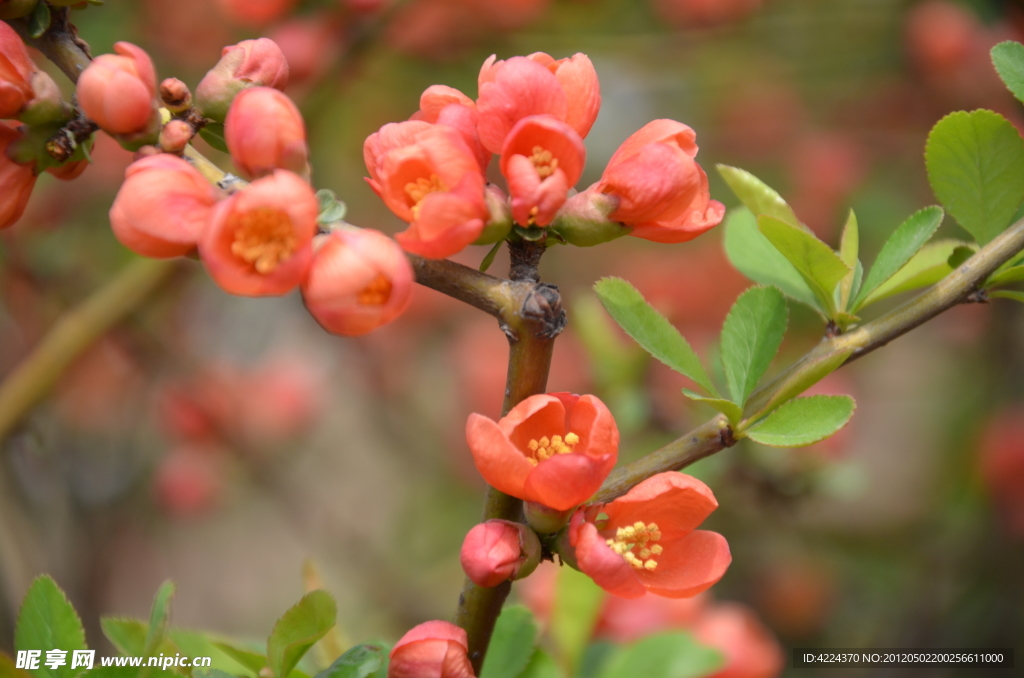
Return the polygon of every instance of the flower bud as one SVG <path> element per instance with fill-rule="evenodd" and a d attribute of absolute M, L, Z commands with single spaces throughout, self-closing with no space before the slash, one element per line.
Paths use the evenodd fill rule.
<path fill-rule="evenodd" d="M 0 0 L 0 19 L 14 19 L 26 16 L 32 12 L 39 0 Z"/>
<path fill-rule="evenodd" d="M 110 222 L 115 236 L 127 248 L 143 256 L 162 258 L 184 255 L 195 249 L 198 239 L 205 228 L 218 197 L 215 189 L 202 175 L 184 160 L 168 154 L 157 154 L 134 162 L 126 171 L 126 178 L 119 191 L 110 210 Z"/>
<path fill-rule="evenodd" d="M 247 90 L 236 97 L 229 111 L 225 124 L 225 139 L 233 161 L 240 172 L 247 177 L 259 177 L 271 173 L 276 169 L 286 169 L 308 177 L 308 155 L 305 126 L 300 112 L 287 96 L 277 90 L 267 87 L 258 87 Z"/>
<path fill-rule="evenodd" d="M 338 230 L 318 238 L 313 263 L 302 287 L 303 298 L 310 313 L 329 332 L 345 336 L 355 336 L 365 334 L 394 319 L 406 309 L 411 298 L 413 278 L 413 271 L 405 255 L 396 242 L 379 232 L 372 230 Z"/>
<path fill-rule="evenodd" d="M 47 168 L 46 171 L 53 176 L 63 181 L 69 181 L 77 178 L 87 169 L 90 164 L 88 160 L 68 161 L 61 165 Z"/>
<path fill-rule="evenodd" d="M 513 224 L 512 215 L 507 196 L 501 188 L 493 184 L 488 184 L 485 188 L 484 197 L 490 216 L 481 234 L 473 244 L 478 245 L 492 244 L 503 240 L 511 230 Z"/>
<path fill-rule="evenodd" d="M 587 190 L 568 199 L 556 216 L 549 228 L 570 244 L 581 247 L 587 247 L 605 243 L 629 233 L 631 229 L 623 224 L 610 219 L 608 215 L 617 209 L 619 200 L 614 196 L 591 190 Z"/>
<path fill-rule="evenodd" d="M 429 621 L 415 627 L 405 634 L 391 650 L 387 678 L 474 678 L 474 673 L 467 655 L 468 643 L 466 631 L 448 622 L 442 621 Z"/>
<path fill-rule="evenodd" d="M 186 84 L 177 78 L 166 78 L 161 82 L 159 90 L 161 100 L 165 107 L 172 113 L 180 113 L 189 109 L 192 104 L 192 96 L 191 92 Z"/>
<path fill-rule="evenodd" d="M 529 575 L 540 562 L 541 546 L 537 536 L 528 526 L 504 520 L 489 520 L 471 529 L 464 540 L 460 555 L 462 568 L 471 581 L 482 587 L 493 587 L 505 581 L 522 578 Z"/>
<path fill-rule="evenodd" d="M 146 52 L 134 45 L 126 42 L 117 42 L 114 47 L 116 55 L 108 54 L 98 56 L 83 72 L 78 81 L 76 90 L 79 103 L 86 115 L 108 133 L 129 137 L 132 141 L 139 137 L 157 135 L 159 128 L 156 95 L 156 74 L 153 64 Z"/>
<path fill-rule="evenodd" d="M 19 120 L 31 125 L 38 125 L 55 122 L 63 122 L 71 118 L 73 111 L 69 104 L 65 101 L 59 88 L 52 78 L 44 72 L 38 71 L 31 75 L 29 83 L 34 97 L 27 102 L 18 116 Z"/>
<path fill-rule="evenodd" d="M 252 87 L 270 87 L 281 91 L 288 85 L 289 67 L 286 58 L 276 43 L 266 37 L 253 40 L 246 40 L 222 50 L 222 57 L 215 67 L 209 71 L 196 89 L 196 105 L 200 113 L 205 117 L 220 121 L 224 120 L 236 95 L 243 90 Z"/>
<path fill-rule="evenodd" d="M 0 121 L 0 229 L 6 228 L 14 224 L 22 215 L 36 181 L 36 175 L 32 166 L 19 164 L 8 158 L 7 151 L 10 144 L 20 138 L 21 132 L 6 121 Z"/>
<path fill-rule="evenodd" d="M 161 131 L 159 138 L 160 148 L 166 153 L 181 153 L 192 138 L 194 134 L 193 129 L 189 124 L 182 120 L 175 119 L 168 122 Z"/>
<path fill-rule="evenodd" d="M 0 119 L 15 118 L 33 97 L 33 92 L 30 80 L 32 75 L 37 69 L 30 59 L 24 43 L 14 30 L 5 23 L 0 23 Z"/>

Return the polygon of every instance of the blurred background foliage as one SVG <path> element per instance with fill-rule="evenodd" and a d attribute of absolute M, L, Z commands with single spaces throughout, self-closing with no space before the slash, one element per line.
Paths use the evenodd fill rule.
<path fill-rule="evenodd" d="M 227 296 L 195 265 L 79 360 L 53 395 L 0 450 L 0 649 L 9 650 L 19 601 L 35 573 L 52 572 L 78 608 L 95 648 L 100 614 L 145 615 L 153 592 L 165 577 L 177 582 L 175 624 L 240 636 L 262 636 L 302 591 L 302 562 L 311 557 L 339 603 L 339 623 L 350 642 L 397 636 L 420 620 L 449 617 L 462 581 L 457 548 L 478 517 L 482 486 L 462 436 L 467 413 L 499 414 L 508 348 L 494 321 L 422 287 L 406 316 L 364 339 L 331 338 L 302 310 L 299 296 L 255 300 Z M 194 86 L 225 45 L 262 34 L 278 40 L 293 66 L 291 94 L 306 114 L 316 187 L 333 189 L 349 205 L 349 222 L 393 233 L 403 227 L 363 183 L 362 141 L 384 123 L 408 118 L 428 84 L 445 83 L 475 96 L 478 67 L 488 55 L 588 53 L 601 79 L 604 107 L 590 136 L 584 186 L 596 180 L 618 143 L 652 118 L 669 117 L 694 126 L 715 199 L 736 203 L 712 167 L 721 162 L 749 169 L 780 191 L 804 221 L 835 247 L 848 208 L 857 210 L 866 261 L 904 217 L 935 200 L 928 187 L 921 154 L 929 127 L 948 111 L 986 107 L 1022 124 L 1022 110 L 998 81 L 987 58 L 991 44 L 1024 37 L 1024 8 L 1018 1 L 804 0 L 413 0 L 372 13 L 374 2 L 305 1 L 263 26 L 240 21 L 227 0 L 110 0 L 73 16 L 97 54 L 126 39 L 151 51 L 162 77 L 174 75 Z M 747 441 L 691 468 L 714 489 L 721 505 L 708 526 L 728 537 L 735 561 L 713 595 L 750 606 L 783 647 L 1012 647 L 1024 630 L 1024 312 L 1002 300 L 958 308 L 825 380 L 815 392 L 854 394 L 859 406 L 852 423 L 833 439 L 801 450 L 770 450 Z M 711 412 L 682 398 L 685 380 L 654 362 L 613 327 L 588 288 L 603 275 L 630 279 L 707 356 L 731 302 L 749 283 L 727 263 L 718 229 L 689 244 L 663 247 L 627 238 L 594 249 L 554 248 L 540 269 L 570 302 L 569 330 L 557 343 L 549 389 L 596 393 L 612 406 L 623 432 L 622 461 L 634 459 L 707 419 Z M 131 156 L 100 134 L 91 169 L 70 185 L 42 177 L 23 221 L 0 235 L 0 375 L 10 371 L 60 315 L 131 259 L 109 232 L 106 213 Z M 823 328 L 808 310 L 796 307 L 777 369 L 815 344 Z M 457 259 L 477 266 L 487 248 L 472 248 Z M 965 237 L 949 218 L 939 236 Z M 507 270 L 503 252 L 491 272 Z M 227 168 L 227 157 L 203 147 Z"/>

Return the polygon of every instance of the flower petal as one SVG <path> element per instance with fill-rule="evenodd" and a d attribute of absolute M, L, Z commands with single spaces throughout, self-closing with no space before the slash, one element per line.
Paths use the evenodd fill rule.
<path fill-rule="evenodd" d="M 593 524 L 585 522 L 579 529 L 576 548 L 576 558 L 581 571 L 588 575 L 600 586 L 607 591 L 624 598 L 639 598 L 646 594 L 646 590 L 635 571 L 624 559 L 609 548 Z"/>
<path fill-rule="evenodd" d="M 620 436 L 614 417 L 602 401 L 592 395 L 575 396 L 577 401 L 574 406 L 568 407 L 567 430 L 577 432 L 581 437 L 581 444 L 575 451 L 591 455 L 604 456 L 610 454 L 613 458 L 613 464 L 617 454 Z"/>
<path fill-rule="evenodd" d="M 678 540 L 662 540 L 664 551 L 657 559 L 658 567 L 654 571 L 638 570 L 637 575 L 651 593 L 670 598 L 684 598 L 693 596 L 709 588 L 721 579 L 731 562 L 731 556 L 728 544 L 723 536 L 714 532 L 698 530 Z"/>
<path fill-rule="evenodd" d="M 495 153 L 500 152 L 506 135 L 519 120 L 530 115 L 549 114 L 563 120 L 567 111 L 566 95 L 556 77 L 545 67 L 525 57 L 514 57 L 495 67 L 494 81 L 481 83 L 477 107 L 480 113 L 479 128 L 480 137 L 484 147 Z"/>
<path fill-rule="evenodd" d="M 483 478 L 492 486 L 500 491 L 515 497 L 522 498 L 527 477 L 533 468 L 522 453 L 512 443 L 496 422 L 484 416 L 474 413 L 468 419 L 466 429 L 467 440 L 477 468 Z"/>
<path fill-rule="evenodd" d="M 583 454 L 571 453 L 556 455 L 539 463 L 529 474 L 525 483 L 525 500 L 533 501 L 560 511 L 565 511 L 581 504 L 588 499 L 597 491 L 615 463 L 615 456 L 593 457 Z"/>
<path fill-rule="evenodd" d="M 566 94 L 568 110 L 565 121 L 575 129 L 581 137 L 586 137 L 593 125 L 598 115 L 601 103 L 600 87 L 597 74 L 589 57 L 581 53 L 577 53 L 572 57 L 561 62 L 555 73 Z"/>
<path fill-rule="evenodd" d="M 695 131 L 685 124 L 669 119 L 658 119 L 647 124 L 628 138 L 615 152 L 609 162 L 609 167 L 630 157 L 639 151 L 644 146 L 651 143 L 670 143 L 678 146 L 691 157 L 695 157 L 698 151 Z"/>
<path fill-rule="evenodd" d="M 631 525 L 638 521 L 657 523 L 665 539 L 680 538 L 697 527 L 719 506 L 712 492 L 703 482 L 686 474 L 672 471 L 658 474 L 641 482 L 623 496 L 606 505 L 603 510 L 610 517 L 606 530 L 613 530 L 618 527 Z"/>

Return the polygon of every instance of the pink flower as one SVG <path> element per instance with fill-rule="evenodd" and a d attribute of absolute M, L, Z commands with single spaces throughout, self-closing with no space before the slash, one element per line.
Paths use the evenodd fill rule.
<path fill-rule="evenodd" d="M 657 13 L 670 23 L 681 28 L 696 26 L 713 25 L 726 23 L 742 19 L 759 8 L 763 0 L 654 0 L 654 6 Z"/>
<path fill-rule="evenodd" d="M 305 127 L 301 114 L 288 97 L 276 89 L 265 87 L 255 87 L 244 91 L 236 96 L 229 110 L 225 124 L 225 138 L 234 163 L 241 173 L 247 177 L 265 176 L 277 169 L 286 169 L 301 175 L 308 174 L 308 152 Z"/>
<path fill-rule="evenodd" d="M 297 0 L 219 0 L 220 6 L 231 19 L 240 24 L 252 27 L 259 27 L 271 23 L 285 15 L 296 4 Z"/>
<path fill-rule="evenodd" d="M 0 21 L 0 119 L 17 117 L 24 107 L 34 96 L 31 82 L 33 74 L 37 71 L 28 54 L 26 47 L 15 31 L 6 23 Z"/>
<path fill-rule="evenodd" d="M 160 460 L 154 478 L 154 490 L 157 502 L 171 515 L 182 518 L 199 516 L 213 508 L 222 493 L 224 485 L 224 469 L 218 448 L 186 444 L 176 447 Z"/>
<path fill-rule="evenodd" d="M 108 133 L 121 135 L 134 135 L 157 130 L 158 123 L 156 92 L 157 87 L 156 74 L 153 64 L 146 52 L 131 43 L 119 42 L 114 45 L 116 55 L 106 54 L 97 56 L 83 72 L 78 81 L 76 90 L 79 104 L 87 116 Z"/>
<path fill-rule="evenodd" d="M 355 336 L 365 334 L 395 319 L 406 309 L 411 298 L 413 278 L 412 268 L 400 247 L 391 239 L 377 231 L 367 229 L 358 231 L 338 230 L 318 239 L 312 265 L 302 285 L 303 298 L 310 313 L 327 331 L 345 336 Z"/>
<path fill-rule="evenodd" d="M 135 162 L 126 169 L 124 182 L 121 186 L 110 210 L 110 222 L 115 236 L 125 247 L 143 256 L 161 258 L 180 256 L 193 251 L 207 226 L 219 193 L 197 170 L 180 158 L 167 154 L 157 154 Z"/>
<path fill-rule="evenodd" d="M 568 124 L 583 138 L 588 134 L 597 116 L 601 101 L 598 79 L 592 63 L 586 55 L 577 54 L 568 59 L 556 60 L 544 53 L 534 53 L 527 57 L 514 57 L 506 61 L 497 61 L 493 55 L 483 64 L 479 77 L 479 95 L 477 106 L 480 113 L 479 134 L 484 147 L 493 152 L 500 152 L 506 136 L 520 119 L 532 115 L 551 115 Z"/>
<path fill-rule="evenodd" d="M 383 126 L 379 132 L 369 137 L 364 145 L 364 155 L 371 178 L 367 181 L 394 213 L 411 224 L 407 230 L 396 235 L 396 239 L 406 251 L 432 258 L 443 258 L 459 252 L 481 235 L 489 215 L 484 195 L 484 178 L 477 159 L 457 129 L 443 125 L 432 125 L 420 120 Z"/>
<path fill-rule="evenodd" d="M 481 171 L 486 172 L 492 154 L 481 144 L 478 133 L 478 125 L 479 115 L 475 103 L 459 90 L 442 85 L 433 85 L 424 91 L 420 99 L 420 110 L 413 114 L 409 119 L 450 126 L 458 130 L 480 163 Z"/>
<path fill-rule="evenodd" d="M 582 139 L 569 125 L 549 115 L 525 117 L 515 125 L 506 137 L 501 156 L 501 172 L 507 179 L 511 197 L 512 214 L 516 222 L 525 226 L 546 226 L 551 222 L 559 208 L 565 203 L 568 189 L 574 186 L 582 173 L 586 152 Z"/>
<path fill-rule="evenodd" d="M 22 215 L 35 184 L 37 176 L 32 166 L 15 163 L 7 155 L 8 146 L 21 137 L 21 132 L 9 121 L 0 121 L 0 229 L 6 228 L 14 224 Z"/>
<path fill-rule="evenodd" d="M 689 241 L 721 222 L 725 212 L 725 205 L 710 199 L 708 177 L 694 159 L 697 153 L 695 134 L 691 128 L 676 121 L 661 119 L 647 124 L 624 142 L 612 157 L 600 181 L 589 189 L 612 195 L 620 201 L 617 209 L 610 214 L 610 218 L 634 227 L 631 235 L 656 242 L 677 243 Z"/>
<path fill-rule="evenodd" d="M 467 634 L 464 630 L 448 622 L 442 621 L 429 621 L 415 627 L 408 632 L 395 644 L 390 654 L 390 661 L 387 674 L 388 678 L 474 678 L 474 672 L 467 656 L 468 648 Z"/>
<path fill-rule="evenodd" d="M 599 488 L 616 462 L 619 436 L 614 419 L 605 405 L 594 396 L 556 393 L 536 395 L 525 399 L 497 422 L 474 412 L 467 421 L 466 436 L 478 470 L 489 484 L 506 494 L 560 511 L 569 510 L 585 501 Z"/>
<path fill-rule="evenodd" d="M 460 552 L 460 560 L 463 570 L 471 581 L 482 587 L 493 587 L 511 579 L 517 579 L 528 576 L 540 562 L 541 546 L 536 534 L 525 525 L 503 520 L 489 520 L 472 528 L 466 536 Z"/>
<path fill-rule="evenodd" d="M 610 593 L 627 598 L 639 598 L 647 592 L 670 598 L 691 597 L 709 588 L 723 576 L 731 561 L 728 544 L 720 534 L 695 529 L 718 505 L 710 489 L 697 479 L 680 473 L 666 471 L 640 483 L 623 496 L 607 504 L 590 506 L 575 513 L 570 523 L 570 544 L 574 547 L 579 569 Z"/>
<path fill-rule="evenodd" d="M 216 283 L 230 293 L 247 296 L 283 295 L 298 286 L 308 270 L 312 257 L 311 242 L 315 232 L 319 206 L 313 190 L 299 176 L 284 170 L 277 170 L 271 175 L 253 182 L 250 186 L 218 204 L 199 242 L 200 255 L 209 273 Z"/>
<path fill-rule="evenodd" d="M 692 631 L 700 643 L 720 650 L 725 657 L 725 665 L 723 669 L 708 678 L 775 678 L 780 675 L 785 665 L 785 659 L 777 641 L 750 609 L 740 603 L 718 603 L 707 608 L 692 627 Z"/>
<path fill-rule="evenodd" d="M 196 105 L 204 116 L 220 120 L 224 119 L 235 96 L 244 89 L 252 87 L 269 87 L 283 91 L 289 82 L 289 64 L 282 51 L 275 42 L 267 38 L 260 38 L 255 40 L 246 40 L 234 45 L 223 48 L 221 59 L 203 78 L 196 90 Z"/>
<path fill-rule="evenodd" d="M 986 425 L 979 451 L 982 477 L 1003 522 L 1010 533 L 1024 538 L 1024 409 L 1018 408 L 1006 409 L 996 414 Z"/>

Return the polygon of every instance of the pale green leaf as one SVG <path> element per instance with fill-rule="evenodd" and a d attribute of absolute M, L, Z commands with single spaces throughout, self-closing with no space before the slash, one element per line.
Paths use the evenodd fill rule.
<path fill-rule="evenodd" d="M 384 646 L 369 644 L 361 644 L 353 647 L 340 656 L 326 669 L 317 674 L 315 678 L 385 678 L 387 670 L 388 656 L 388 651 Z"/>
<path fill-rule="evenodd" d="M 994 298 L 1004 298 L 1024 303 L 1024 292 L 1020 292 L 1004 290 L 993 292 L 989 295 Z"/>
<path fill-rule="evenodd" d="M 703 678 L 723 668 L 724 658 L 720 651 L 698 644 L 690 633 L 679 631 L 671 631 L 648 636 L 617 652 L 610 657 L 600 674 L 600 678 Z"/>
<path fill-rule="evenodd" d="M 759 229 L 765 236 L 789 261 L 812 290 L 823 308 L 827 309 L 829 317 L 833 317 L 836 312 L 833 293 L 837 284 L 852 271 L 829 246 L 807 231 L 770 216 L 760 216 L 758 220 Z"/>
<path fill-rule="evenodd" d="M 175 591 L 175 587 L 171 581 L 165 581 L 158 590 L 153 603 L 143 654 L 145 656 L 151 656 L 155 653 L 161 642 L 165 639 L 169 623 L 170 603 Z"/>
<path fill-rule="evenodd" d="M 762 444 L 778 447 L 800 447 L 812 444 L 829 437 L 844 426 L 852 416 L 855 408 L 854 398 L 847 396 L 837 396 L 818 395 L 797 398 L 783 404 L 764 419 L 748 429 L 745 434 L 753 440 Z"/>
<path fill-rule="evenodd" d="M 104 634 L 111 643 L 121 654 L 129 656 L 144 656 L 148 629 L 146 623 L 140 620 L 115 617 L 104 617 L 99 621 Z"/>
<path fill-rule="evenodd" d="M 218 649 L 223 652 L 231 659 L 244 667 L 253 673 L 258 675 L 261 669 L 269 665 L 267 658 L 256 652 L 238 647 L 230 643 L 224 642 L 214 642 L 213 645 Z"/>
<path fill-rule="evenodd" d="M 1024 45 L 1013 41 L 1005 41 L 994 46 L 991 50 L 991 57 L 997 72 L 1010 91 L 1019 100 L 1024 102 Z"/>
<path fill-rule="evenodd" d="M 944 214 L 942 209 L 936 206 L 931 206 L 918 211 L 905 220 L 893 233 L 884 245 L 867 275 L 852 307 L 856 311 L 872 293 L 895 275 L 925 244 L 932 236 L 942 221 Z"/>
<path fill-rule="evenodd" d="M 510 606 L 503 609 L 496 623 L 491 642 L 479 678 L 516 678 L 525 670 L 533 655 L 539 629 L 532 612 L 527 608 L 520 606 Z"/>
<path fill-rule="evenodd" d="M 1024 281 L 1024 266 L 1016 266 L 998 272 L 989 278 L 986 283 L 986 287 L 992 287 L 1009 284 L 1017 282 Z"/>
<path fill-rule="evenodd" d="M 898 271 L 866 297 L 858 306 L 862 308 L 893 295 L 931 285 L 939 281 L 952 271 L 948 263 L 949 258 L 956 249 L 968 244 L 958 240 L 941 240 L 926 244 Z"/>
<path fill-rule="evenodd" d="M 205 633 L 188 630 L 172 628 L 168 634 L 170 640 L 180 651 L 184 655 L 195 657 L 199 656 L 211 658 L 211 668 L 219 669 L 236 676 L 256 676 L 259 670 L 266 665 L 265 658 L 256 670 L 252 670 L 234 659 L 215 644 L 221 639 L 212 637 Z"/>
<path fill-rule="evenodd" d="M 801 369 L 782 379 L 771 383 L 772 395 L 768 402 L 751 417 L 750 421 L 756 422 L 781 405 L 795 398 L 825 377 L 843 365 L 852 353 L 853 349 L 846 350 L 817 357 L 807 358 L 801 361 Z M 736 433 L 743 433 L 741 429 Z"/>
<path fill-rule="evenodd" d="M 721 357 L 726 379 L 733 401 L 741 408 L 767 370 L 782 343 L 788 322 L 788 310 L 785 299 L 780 291 L 773 287 L 755 287 L 746 291 L 736 300 L 725 321 L 721 337 Z"/>
<path fill-rule="evenodd" d="M 728 258 L 735 268 L 755 282 L 768 286 L 777 286 L 789 297 L 823 313 L 824 311 L 811 289 L 793 266 L 758 229 L 756 217 L 746 207 L 729 211 L 725 224 L 725 247 Z"/>
<path fill-rule="evenodd" d="M 550 624 L 550 634 L 560 656 L 568 667 L 576 666 L 584 649 L 591 638 L 604 598 L 604 591 L 587 576 L 569 567 L 563 567 L 558 570 L 555 593 Z"/>
<path fill-rule="evenodd" d="M 604 278 L 596 283 L 594 288 L 603 305 L 612 317 L 638 344 L 663 363 L 697 383 L 713 395 L 718 396 L 717 392 L 695 352 L 674 326 L 660 313 L 648 304 L 638 290 L 626 281 L 618 278 Z"/>
<path fill-rule="evenodd" d="M 521 674 L 519 674 L 519 678 L 565 678 L 565 674 L 555 661 L 548 653 L 541 649 L 537 649 L 532 656 L 529 663 Z"/>
<path fill-rule="evenodd" d="M 706 397 L 689 389 L 685 388 L 682 391 L 686 397 L 692 400 L 706 404 L 723 414 L 729 419 L 730 423 L 735 424 L 742 420 L 742 408 L 735 403 L 727 399 Z"/>
<path fill-rule="evenodd" d="M 336 605 L 332 597 L 324 590 L 316 590 L 307 594 L 278 620 L 273 629 L 267 643 L 269 665 L 275 678 L 286 678 L 309 649 L 336 624 Z"/>
<path fill-rule="evenodd" d="M 39 668 L 32 671 L 37 678 L 68 678 L 81 672 L 81 668 L 71 669 L 71 652 L 87 649 L 82 624 L 74 608 L 54 580 L 49 575 L 41 575 L 33 581 L 24 599 L 17 619 L 14 637 L 14 646 L 17 651 L 28 650 L 42 650 Z M 45 665 L 46 652 L 55 649 L 68 651 L 66 664 L 51 669 Z"/>
<path fill-rule="evenodd" d="M 748 171 L 722 164 L 716 166 L 720 174 L 740 201 L 756 216 L 768 215 L 802 228 L 801 223 L 791 208 L 777 192 Z"/>
<path fill-rule="evenodd" d="M 1024 141 L 1014 126 L 999 114 L 984 109 L 971 112 L 958 112 L 947 115 L 934 126 L 928 138 L 925 155 L 928 177 L 936 196 L 961 225 L 974 236 L 978 243 L 984 245 L 1005 229 L 1024 198 Z"/>
<path fill-rule="evenodd" d="M 843 230 L 839 252 L 840 258 L 852 271 L 842 279 L 839 288 L 839 298 L 838 309 L 845 310 L 850 307 L 850 301 L 855 293 L 854 288 L 859 267 L 859 226 L 855 212 L 851 209 L 846 223 Z"/>

